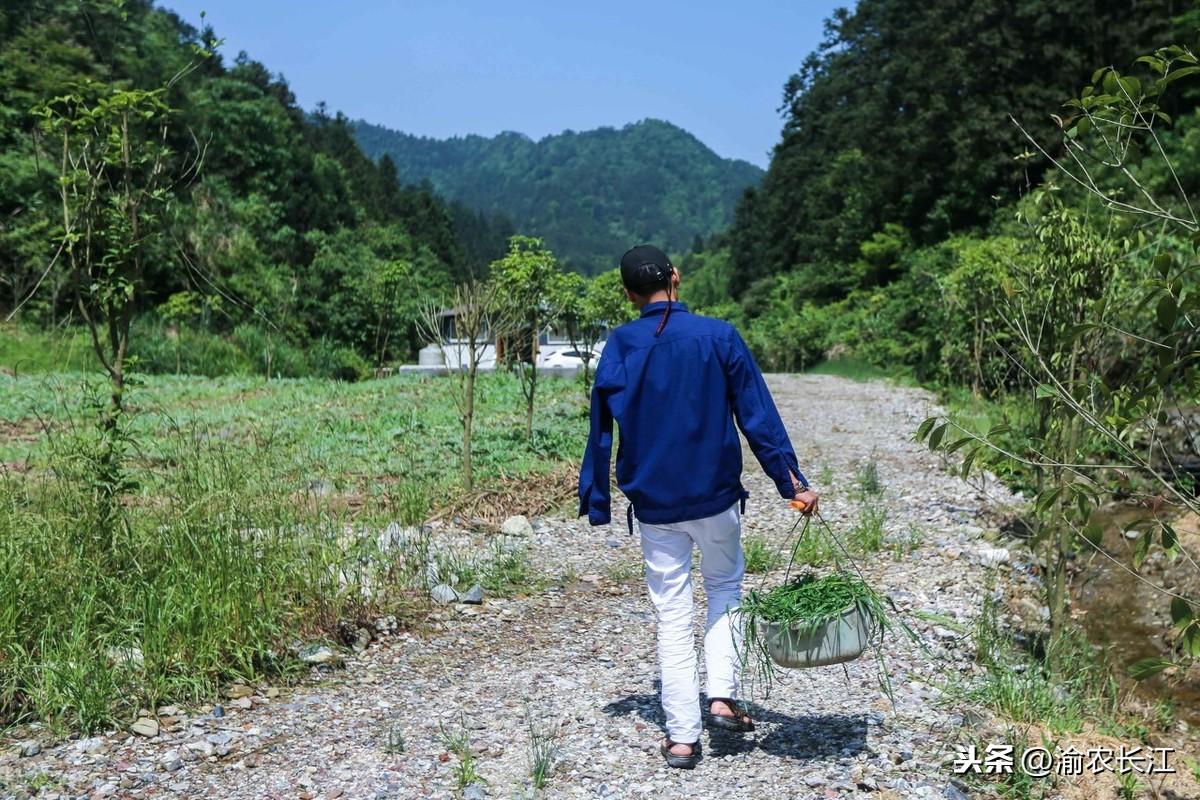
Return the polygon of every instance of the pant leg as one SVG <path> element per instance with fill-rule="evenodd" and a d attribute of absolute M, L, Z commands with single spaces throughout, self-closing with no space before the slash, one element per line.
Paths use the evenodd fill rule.
<path fill-rule="evenodd" d="M 723 513 L 691 523 L 690 531 L 701 551 L 701 570 L 708 607 L 704 647 L 707 678 L 707 693 L 709 697 L 736 697 L 741 664 L 742 632 L 741 619 L 734 611 L 740 606 L 744 561 L 741 540 L 740 513 L 736 505 Z"/>
<path fill-rule="evenodd" d="M 675 742 L 690 743 L 699 741 L 702 728 L 699 704 L 699 686 L 692 624 L 694 605 L 691 578 L 692 539 L 675 524 L 668 528 L 639 523 L 647 584 L 652 602 L 656 609 L 658 624 L 657 637 L 662 689 L 661 693 L 668 734 Z"/>

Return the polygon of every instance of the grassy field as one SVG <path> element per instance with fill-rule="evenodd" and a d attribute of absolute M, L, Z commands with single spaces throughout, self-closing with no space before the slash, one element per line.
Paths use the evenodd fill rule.
<path fill-rule="evenodd" d="M 474 563 L 454 566 L 497 593 L 518 588 L 527 571 L 519 553 L 491 551 L 465 556 L 431 552 L 428 538 L 416 529 L 401 549 L 380 550 L 377 534 L 392 522 L 409 527 L 438 514 L 487 517 L 487 512 L 544 511 L 569 502 L 572 475 L 587 431 L 582 387 L 573 381 L 545 381 L 532 439 L 522 431 L 520 389 L 509 375 L 485 375 L 480 384 L 476 461 L 479 487 L 468 495 L 459 488 L 460 431 L 445 379 L 406 377 L 350 384 L 319 380 L 267 381 L 255 378 L 147 377 L 127 394 L 130 416 L 124 447 L 126 464 L 115 511 L 98 479 L 102 447 L 94 422 L 104 383 L 83 374 L 58 374 L 0 376 L 0 723 L 36 718 L 65 729 L 91 730 L 128 721 L 135 710 L 159 702 L 211 698 L 225 682 L 282 679 L 303 666 L 294 656 L 299 643 L 333 637 L 340 623 L 360 624 L 382 613 L 403 617 L 425 603 L 424 573 L 428 562 L 468 558 Z M 525 508 L 505 507 L 496 497 L 519 497 Z"/>
<path fill-rule="evenodd" d="M 380 498 L 400 483 L 422 491 L 434 505 L 449 499 L 458 480 L 461 435 L 456 411 L 442 379 L 411 376 L 355 383 L 308 379 L 270 381 L 248 377 L 202 378 L 183 376 L 145 376 L 127 397 L 131 414 L 130 433 L 137 445 L 135 460 L 145 467 L 152 486 L 170 479 L 172 470 L 162 468 L 173 441 L 181 437 L 258 449 L 280 479 L 300 488 L 327 482 L 322 492 Z M 587 410 L 581 386 L 573 381 L 544 380 L 532 439 L 525 439 L 521 419 L 521 395 L 515 379 L 506 374 L 483 375 L 479 388 L 474 461 L 480 474 L 493 482 L 554 469 L 558 464 L 579 460 L 586 434 Z M 104 382 L 82 374 L 60 374 L 0 378 L 0 462 L 31 468 L 54 453 L 55 433 L 88 427 L 92 402 L 103 402 Z"/>

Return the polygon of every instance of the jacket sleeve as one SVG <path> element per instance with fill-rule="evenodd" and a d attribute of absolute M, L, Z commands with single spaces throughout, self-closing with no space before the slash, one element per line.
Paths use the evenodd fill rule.
<path fill-rule="evenodd" d="M 744 341 L 735 329 L 731 329 L 725 361 L 725 367 L 731 403 L 737 423 L 763 470 L 774 482 L 781 496 L 790 499 L 796 494 L 790 474 L 795 474 L 803 486 L 807 486 L 808 482 L 798 467 L 798 461 L 784 426 L 764 379 Z"/>
<path fill-rule="evenodd" d="M 606 398 L 613 388 L 605 379 L 612 371 L 602 352 L 591 394 L 590 421 L 589 435 L 581 467 L 579 481 L 579 516 L 587 516 L 592 526 L 608 524 L 611 518 L 610 471 L 613 425 L 613 418 Z"/>

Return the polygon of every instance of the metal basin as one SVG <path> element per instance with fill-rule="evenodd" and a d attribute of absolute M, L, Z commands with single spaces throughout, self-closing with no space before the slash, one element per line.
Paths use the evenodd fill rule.
<path fill-rule="evenodd" d="M 762 622 L 763 633 L 770 655 L 775 663 L 782 667 L 793 668 L 808 668 L 846 662 L 859 657 L 869 643 L 873 626 L 861 607 L 856 603 L 837 616 L 815 626 L 803 623 L 794 623 L 787 628 L 780 623 Z"/>

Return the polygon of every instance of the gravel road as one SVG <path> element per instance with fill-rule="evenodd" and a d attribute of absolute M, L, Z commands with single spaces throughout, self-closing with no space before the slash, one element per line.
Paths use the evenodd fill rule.
<path fill-rule="evenodd" d="M 846 530 L 858 516 L 855 469 L 873 457 L 883 486 L 889 544 L 861 564 L 866 575 L 904 610 L 937 613 L 939 621 L 909 617 L 930 653 L 890 638 L 887 653 L 896 706 L 882 695 L 875 659 L 785 674 L 766 696 L 753 697 L 758 732 L 744 738 L 704 734 L 704 761 L 692 772 L 668 770 L 656 749 L 662 733 L 656 686 L 653 614 L 640 577 L 639 549 L 623 527 L 624 506 L 615 507 L 612 527 L 591 529 L 576 519 L 535 519 L 528 543 L 537 570 L 576 578 L 526 598 L 442 607 L 425 634 L 383 636 L 338 669 L 281 692 L 255 686 L 254 695 L 226 702 L 220 718 L 202 709 L 179 710 L 173 726 L 153 738 L 121 732 L 84 740 L 53 741 L 45 732 L 0 754 L 0 795 L 44 780 L 38 797 L 389 798 L 462 797 L 454 772 L 460 759 L 447 753 L 439 731 L 467 730 L 481 784 L 466 797 L 530 797 L 528 712 L 541 730 L 554 730 L 560 755 L 541 796 L 571 798 L 963 798 L 971 793 L 952 783 L 948 762 L 977 719 L 974 711 L 944 698 L 941 687 L 968 679 L 973 672 L 970 641 L 951 620 L 966 624 L 977 613 L 986 591 L 986 541 L 979 514 L 996 499 L 986 499 L 940 467 L 936 457 L 911 441 L 912 432 L 932 408 L 933 398 L 922 390 L 824 376 L 770 376 L 771 386 L 807 474 L 823 497 L 824 515 L 836 529 Z M 744 533 L 779 544 L 795 518 L 747 452 L 746 483 L 751 493 Z M 919 541 L 915 549 L 891 544 Z"/>

